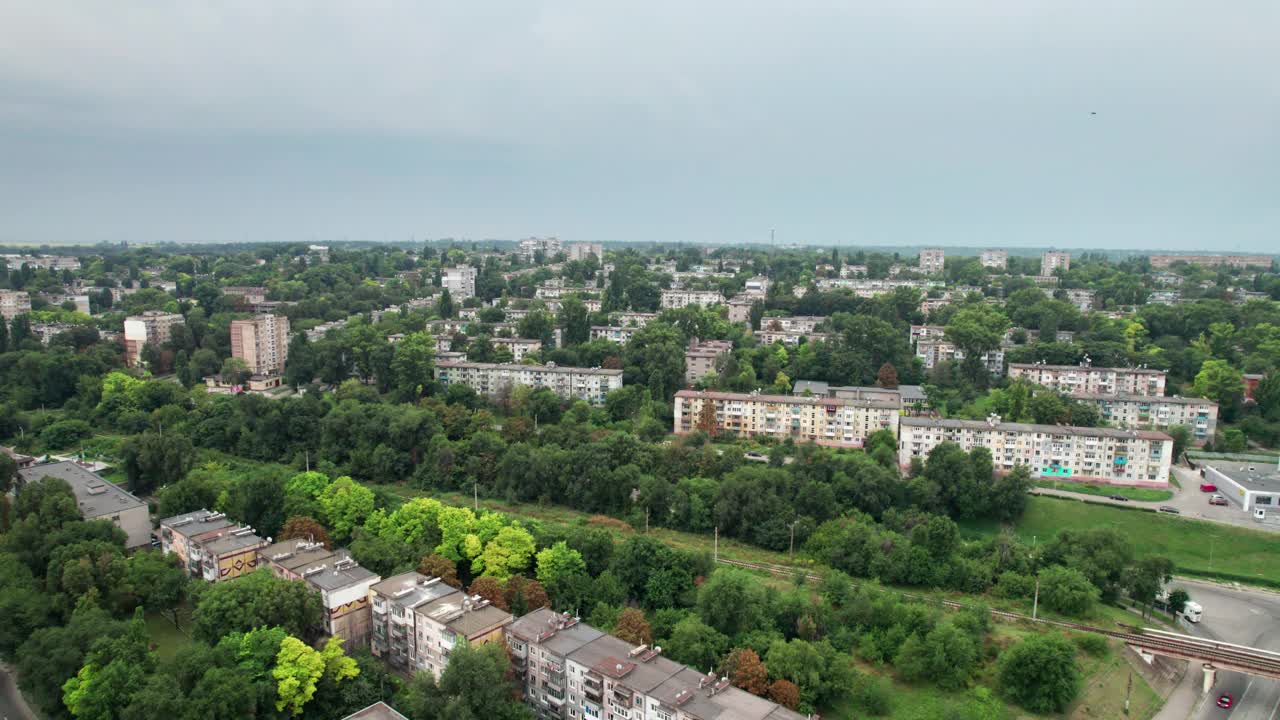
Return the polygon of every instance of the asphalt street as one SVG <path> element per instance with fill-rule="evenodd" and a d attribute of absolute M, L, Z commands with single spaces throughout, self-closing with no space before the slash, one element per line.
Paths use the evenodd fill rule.
<path fill-rule="evenodd" d="M 1194 600 L 1204 607 L 1204 619 L 1189 634 L 1280 652 L 1280 593 L 1234 587 L 1177 578 L 1171 586 L 1185 588 Z M 1275 720 L 1280 717 L 1280 682 L 1264 678 L 1257 678 L 1239 673 L 1219 671 L 1216 683 L 1210 694 L 1192 717 L 1198 720 Z M 1229 693 L 1235 698 L 1235 707 L 1230 710 L 1218 708 L 1215 701 L 1223 693 Z M 1200 669 L 1192 666 L 1187 673 L 1198 687 L 1203 678 Z"/>
<path fill-rule="evenodd" d="M 6 666 L 0 664 L 0 720 L 36 720 L 35 715 L 31 713 L 22 698 L 12 675 Z"/>

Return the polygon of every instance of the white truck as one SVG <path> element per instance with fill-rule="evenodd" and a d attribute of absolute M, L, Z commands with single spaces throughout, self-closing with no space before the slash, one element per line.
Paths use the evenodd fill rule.
<path fill-rule="evenodd" d="M 1191 600 L 1187 600 L 1184 604 L 1182 611 L 1176 615 L 1191 623 L 1197 623 L 1201 622 L 1203 614 L 1203 607 L 1199 604 Z M 1168 610 L 1168 604 L 1170 591 L 1169 588 L 1164 588 L 1156 597 L 1155 606 L 1160 609 Z"/>

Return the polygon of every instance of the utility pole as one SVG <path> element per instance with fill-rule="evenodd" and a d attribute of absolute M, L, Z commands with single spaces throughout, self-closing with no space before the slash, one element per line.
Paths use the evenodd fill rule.
<path fill-rule="evenodd" d="M 713 562 L 718 563 L 718 526 L 715 526 L 714 531 L 714 543 Z"/>
<path fill-rule="evenodd" d="M 790 531 L 789 556 L 789 560 L 793 560 L 794 546 L 794 532 L 796 521 L 794 521 L 789 525 Z"/>
<path fill-rule="evenodd" d="M 1035 589 L 1035 593 L 1033 603 L 1033 621 L 1037 619 L 1038 613 L 1038 597 L 1040 586 L 1040 582 L 1038 577 L 1037 577 Z"/>

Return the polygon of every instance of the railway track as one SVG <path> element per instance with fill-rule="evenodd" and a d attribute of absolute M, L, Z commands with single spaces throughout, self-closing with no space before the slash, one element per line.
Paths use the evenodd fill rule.
<path fill-rule="evenodd" d="M 1028 622 L 1052 626 L 1074 631 L 1102 635 L 1154 654 L 1212 663 L 1218 666 L 1273 678 L 1280 679 L 1280 653 L 1148 628 L 1133 627 L 1131 631 L 1109 630 L 1079 623 L 1028 616 L 1003 610 L 989 609 L 992 616 L 998 619 L 1013 622 Z M 791 577 L 801 576 L 810 581 L 821 581 L 821 576 L 794 567 L 771 563 L 760 563 L 717 558 L 717 563 Z M 964 609 L 973 607 L 957 601 L 942 600 L 908 592 L 894 591 L 905 597 L 929 603 L 937 603 L 951 609 Z"/>

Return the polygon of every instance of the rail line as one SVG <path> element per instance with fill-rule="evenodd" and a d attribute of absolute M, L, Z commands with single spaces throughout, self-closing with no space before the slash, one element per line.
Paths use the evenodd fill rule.
<path fill-rule="evenodd" d="M 1280 653 L 1239 645 L 1147 628 L 1134 627 L 1132 632 L 1105 629 L 1079 623 L 1028 616 L 1003 610 L 990 609 L 991 616 L 1006 621 L 1035 623 L 1106 636 L 1152 654 L 1211 663 L 1218 667 L 1272 678 L 1280 680 Z M 800 576 L 811 581 L 819 581 L 822 577 L 799 568 L 771 563 L 762 563 L 716 558 L 717 563 L 791 577 Z M 953 600 L 941 600 L 903 591 L 894 591 L 903 596 L 924 602 L 937 603 L 951 609 L 965 609 L 972 606 Z"/>

